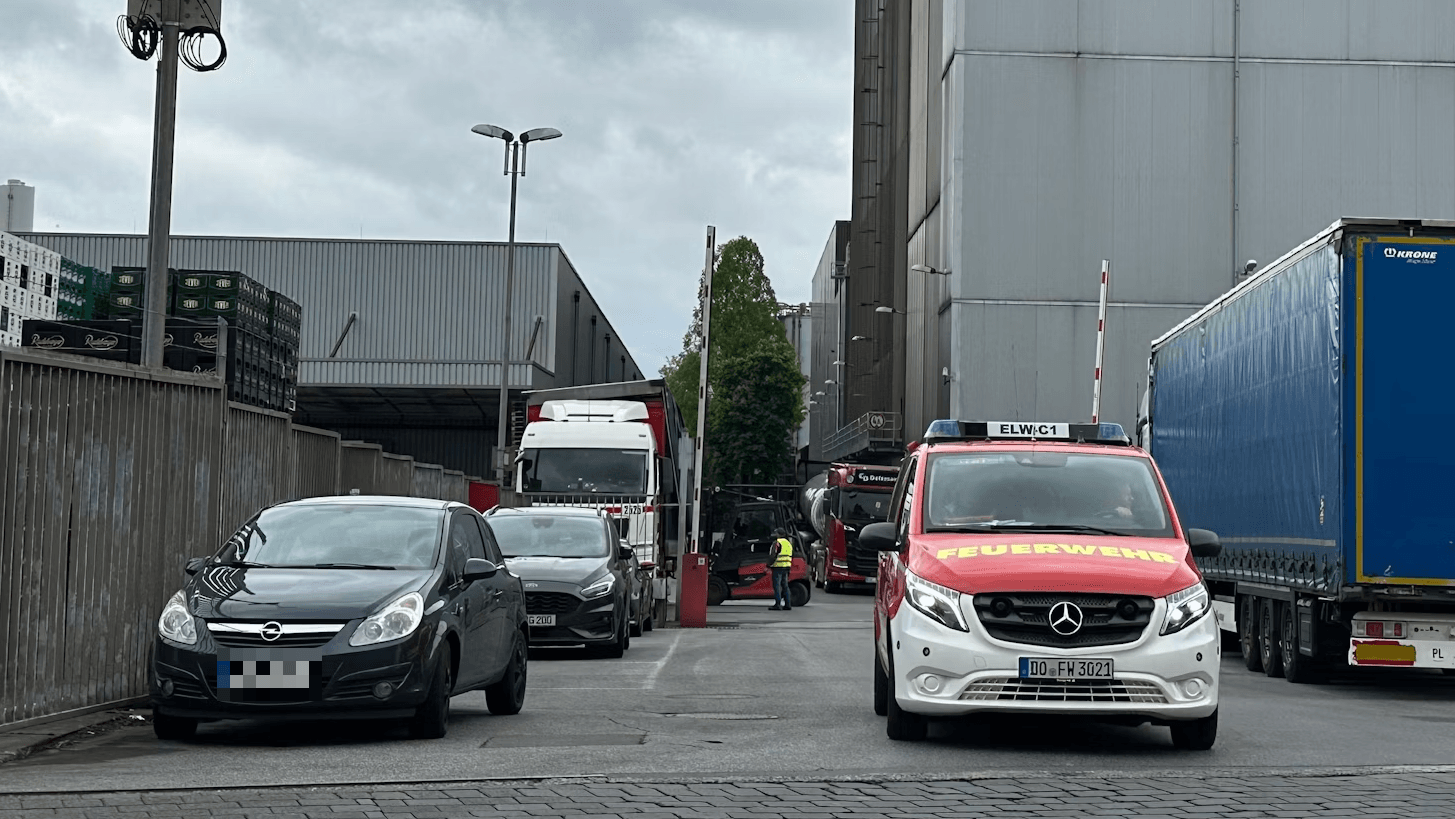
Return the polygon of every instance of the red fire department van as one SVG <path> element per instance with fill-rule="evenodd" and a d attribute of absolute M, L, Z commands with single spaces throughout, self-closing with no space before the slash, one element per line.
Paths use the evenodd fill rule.
<path fill-rule="evenodd" d="M 825 590 L 831 593 L 839 591 L 845 583 L 860 584 L 876 582 L 878 553 L 859 544 L 858 533 L 864 526 L 887 519 L 890 499 L 899 471 L 898 467 L 834 463 L 827 472 L 825 545 L 820 576 Z"/>
<path fill-rule="evenodd" d="M 891 520 L 864 528 L 859 540 L 881 554 L 875 612 L 874 704 L 893 740 L 918 740 L 926 737 L 928 718 L 982 712 L 1012 712 L 1071 715 L 1124 723 L 1168 725 L 1177 748 L 1206 750 L 1215 743 L 1217 725 L 1220 640 L 1207 589 L 1192 557 L 1219 553 L 1216 533 L 1182 527 L 1152 456 L 1131 444 L 1118 424 L 933 421 L 921 442 L 911 445 L 893 495 Z"/>

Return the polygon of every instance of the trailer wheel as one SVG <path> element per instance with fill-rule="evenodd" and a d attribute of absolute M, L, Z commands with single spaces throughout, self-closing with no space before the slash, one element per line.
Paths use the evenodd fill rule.
<path fill-rule="evenodd" d="M 1275 678 L 1284 676 L 1283 661 L 1279 638 L 1279 603 L 1270 599 L 1260 600 L 1258 623 L 1258 640 L 1261 651 L 1261 662 L 1266 676 Z"/>
<path fill-rule="evenodd" d="M 1283 662 L 1283 675 L 1289 682 L 1303 684 L 1325 682 L 1326 678 L 1315 657 L 1306 657 L 1300 653 L 1298 642 L 1297 604 L 1289 604 L 1282 607 L 1283 611 L 1280 646 Z"/>
<path fill-rule="evenodd" d="M 1259 643 L 1257 636 L 1257 598 L 1245 596 L 1238 600 L 1237 626 L 1240 640 L 1240 647 L 1246 668 L 1253 672 L 1261 672 L 1263 668 Z"/>

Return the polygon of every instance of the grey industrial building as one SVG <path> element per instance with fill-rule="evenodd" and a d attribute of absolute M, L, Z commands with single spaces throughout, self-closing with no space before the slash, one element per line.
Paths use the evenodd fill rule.
<path fill-rule="evenodd" d="M 877 412 L 902 425 L 896 444 L 917 437 L 931 418 L 1085 420 L 1091 413 L 1101 260 L 1112 264 L 1101 417 L 1131 427 L 1145 386 L 1150 341 L 1236 283 L 1248 260 L 1271 261 L 1340 217 L 1455 218 L 1455 36 L 1455 4 L 1439 0 L 1349 0 L 1315 3 L 1262 0 L 856 0 L 853 198 L 842 279 L 815 277 L 815 326 L 814 379 L 830 400 L 815 410 L 811 435 L 827 459 L 864 454 L 870 442 L 851 433 Z M 845 361 L 846 378 L 819 378 L 833 360 Z M 949 275 L 912 270 L 918 264 Z"/>
<path fill-rule="evenodd" d="M 507 243 L 179 236 L 172 238 L 170 257 L 174 268 L 238 271 L 299 302 L 303 311 L 296 421 L 382 445 L 385 450 L 489 478 L 496 444 L 502 361 L 501 341 L 508 248 Z M 508 376 L 512 408 L 525 390 L 640 379 L 641 371 L 559 244 L 517 244 Z M 23 233 L 21 237 L 97 269 L 146 264 L 145 236 L 48 233 Z M 511 410 L 516 430 L 523 424 L 523 410 Z"/>

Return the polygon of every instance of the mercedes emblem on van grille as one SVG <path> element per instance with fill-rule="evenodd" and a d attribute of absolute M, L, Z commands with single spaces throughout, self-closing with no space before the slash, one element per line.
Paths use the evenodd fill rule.
<path fill-rule="evenodd" d="M 1066 601 L 1061 601 L 1052 606 L 1049 613 L 1049 620 L 1052 630 L 1060 636 L 1072 636 L 1080 630 L 1084 622 L 1084 615 L 1081 609 L 1073 603 Z"/>

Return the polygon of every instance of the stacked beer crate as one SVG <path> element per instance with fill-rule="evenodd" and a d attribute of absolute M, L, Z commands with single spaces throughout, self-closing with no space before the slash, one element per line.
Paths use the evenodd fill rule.
<path fill-rule="evenodd" d="M 18 345 L 22 343 L 23 322 L 29 319 L 48 319 L 57 316 L 57 284 L 61 274 L 59 254 L 6 233 L 0 232 L 0 344 Z"/>
<path fill-rule="evenodd" d="M 163 343 L 163 364 L 170 369 L 216 375 L 219 366 L 218 333 L 220 320 L 227 325 L 226 364 L 230 400 L 285 412 L 295 411 L 301 309 L 297 303 L 236 271 L 179 269 L 169 271 L 167 294 L 163 300 L 167 314 Z M 95 319 L 35 326 L 35 346 L 140 363 L 142 319 L 146 302 L 146 268 L 113 266 L 108 294 L 95 305 Z"/>

